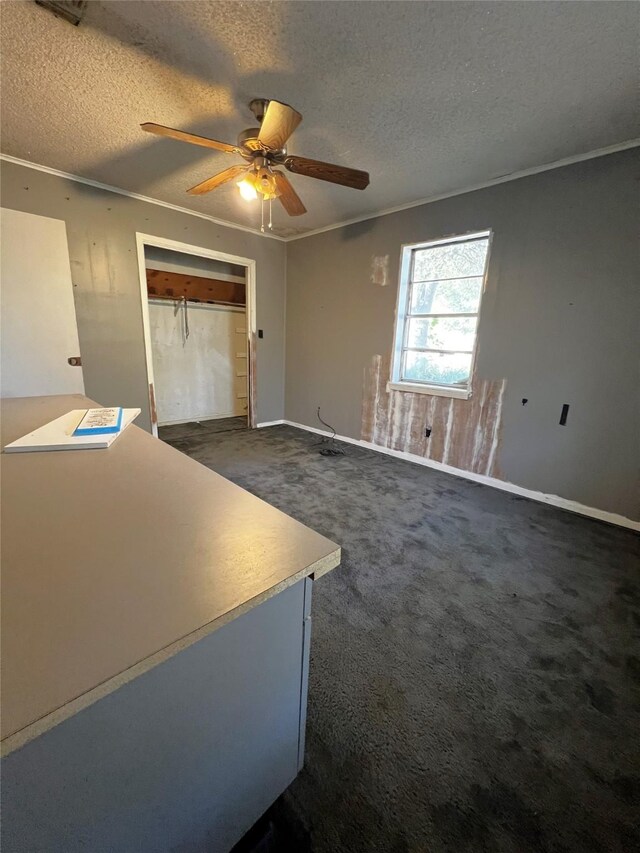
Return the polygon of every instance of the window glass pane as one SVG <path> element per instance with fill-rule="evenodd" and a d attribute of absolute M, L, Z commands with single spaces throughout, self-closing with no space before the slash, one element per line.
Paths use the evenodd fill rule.
<path fill-rule="evenodd" d="M 452 350 L 465 350 L 472 352 L 475 338 L 476 318 L 459 318 L 435 317 L 430 319 L 410 318 L 408 322 L 407 339 L 406 346 L 410 348 L 422 348 Z"/>
<path fill-rule="evenodd" d="M 412 279 L 416 281 L 423 280 L 433 280 L 445 278 L 457 278 L 465 276 L 482 276 L 488 244 L 488 238 L 467 242 L 455 243 L 423 249 L 414 250 L 414 265 Z"/>
<path fill-rule="evenodd" d="M 482 286 L 482 277 L 464 279 L 457 279 L 415 283 L 412 287 L 410 305 L 410 313 L 477 313 L 479 308 Z"/>
<path fill-rule="evenodd" d="M 449 385 L 466 385 L 469 379 L 472 355 L 459 353 L 451 354 L 425 353 L 407 350 L 405 354 L 404 369 L 402 379 L 411 382 L 422 382 Z"/>

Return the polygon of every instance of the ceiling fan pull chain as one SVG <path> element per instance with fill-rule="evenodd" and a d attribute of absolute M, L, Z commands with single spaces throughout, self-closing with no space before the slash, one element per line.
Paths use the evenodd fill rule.
<path fill-rule="evenodd" d="M 265 228 L 264 227 L 264 196 L 262 196 L 261 199 L 261 232 L 264 232 Z"/>
<path fill-rule="evenodd" d="M 273 199 L 269 198 L 269 230 L 272 230 L 272 200 Z"/>

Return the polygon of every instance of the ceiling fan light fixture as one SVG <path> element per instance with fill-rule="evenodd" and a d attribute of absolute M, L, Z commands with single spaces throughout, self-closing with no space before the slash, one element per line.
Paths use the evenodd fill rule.
<path fill-rule="evenodd" d="M 257 190 L 266 198 L 271 197 L 275 197 L 276 193 L 276 181 L 275 176 L 268 166 L 262 166 L 257 171 L 255 177 L 255 185 Z"/>
<path fill-rule="evenodd" d="M 255 185 L 255 177 L 253 173 L 247 173 L 237 184 L 241 197 L 246 201 L 255 201 L 258 197 Z"/>

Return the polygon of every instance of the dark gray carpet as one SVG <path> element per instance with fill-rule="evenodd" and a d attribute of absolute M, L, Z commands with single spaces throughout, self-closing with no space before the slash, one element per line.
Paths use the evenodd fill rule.
<path fill-rule="evenodd" d="M 639 851 L 640 781 L 640 547 L 633 533 L 383 455 L 344 445 L 347 456 L 321 457 L 315 436 L 287 427 L 176 439 L 176 447 L 344 546 L 342 566 L 315 584 L 306 766 L 278 807 L 299 834 L 300 844 L 318 853 L 479 851 L 521 853 L 548 851 Z"/>

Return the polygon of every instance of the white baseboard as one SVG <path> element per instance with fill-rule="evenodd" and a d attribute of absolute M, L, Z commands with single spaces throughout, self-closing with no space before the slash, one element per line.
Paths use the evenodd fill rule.
<path fill-rule="evenodd" d="M 640 531 L 640 521 L 635 521 L 624 516 L 584 505 L 578 502 L 553 495 L 525 488 L 509 482 L 450 466 L 418 455 L 392 449 L 361 440 L 351 438 L 346 436 L 336 435 L 336 440 L 375 451 L 476 482 L 579 514 L 629 529 Z M 324 430 L 287 420 L 277 422 L 331 438 L 332 433 Z"/>
<path fill-rule="evenodd" d="M 257 424 L 255 428 L 262 428 L 285 424 L 289 422 L 282 420 L 276 420 L 268 422 L 262 422 Z"/>
<path fill-rule="evenodd" d="M 163 421 L 158 423 L 159 427 L 185 424 L 194 422 L 199 423 L 203 421 L 216 420 L 239 417 L 243 417 L 247 414 L 244 411 L 236 415 L 232 412 L 228 414 L 218 414 L 185 418 L 184 417 L 178 420 Z"/>

